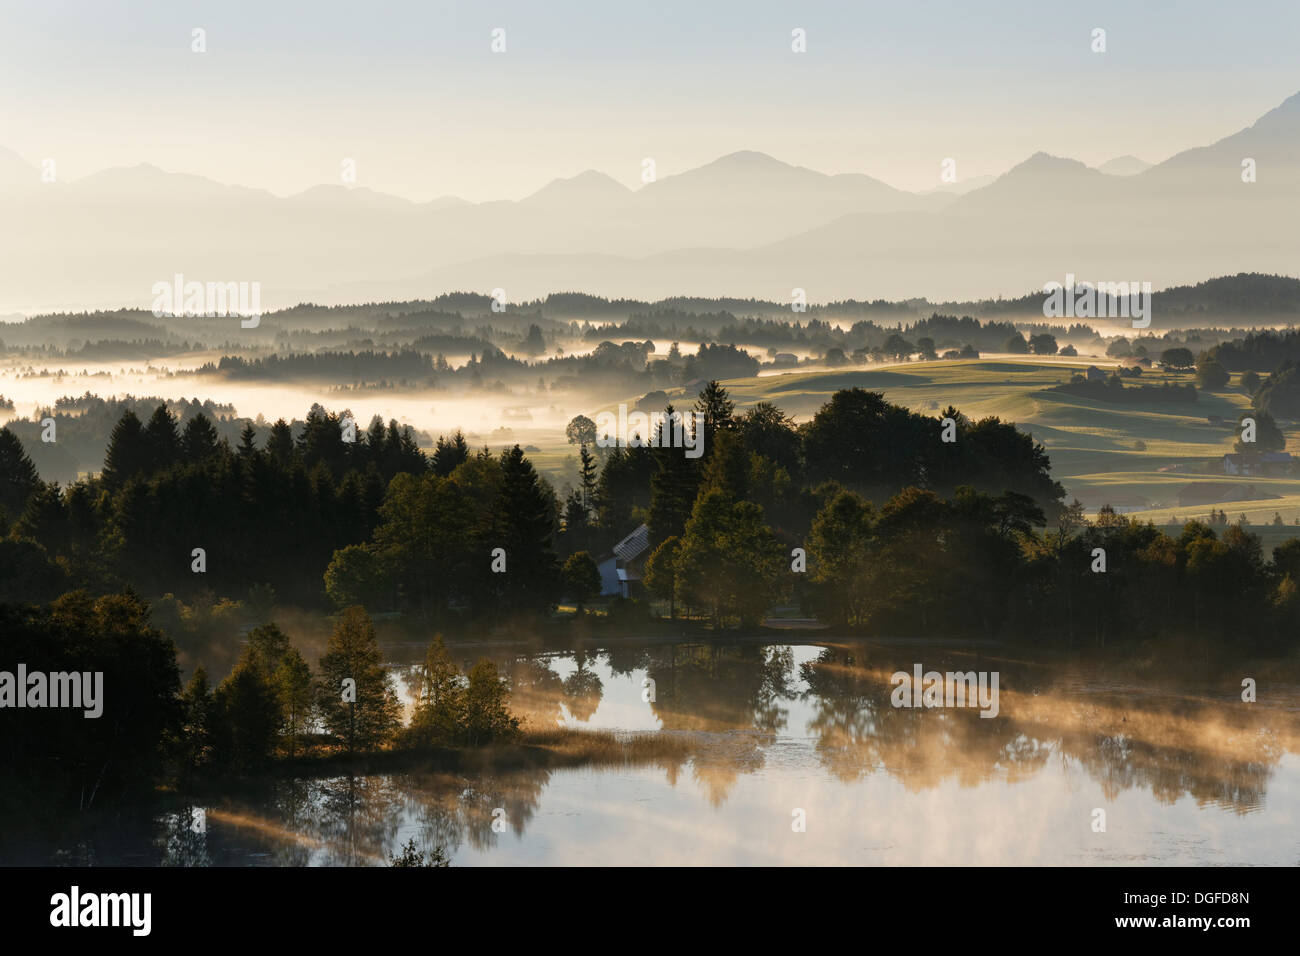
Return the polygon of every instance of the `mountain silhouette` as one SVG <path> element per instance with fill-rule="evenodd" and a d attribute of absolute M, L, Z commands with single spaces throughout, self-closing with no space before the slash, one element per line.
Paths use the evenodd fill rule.
<path fill-rule="evenodd" d="M 38 166 L 0 148 L 0 214 L 12 227 L 0 234 L 0 313 L 148 304 L 153 283 L 179 272 L 199 281 L 260 281 L 267 304 L 346 301 L 364 293 L 373 297 L 432 296 L 448 290 L 505 288 L 513 301 L 562 287 L 615 296 L 726 295 L 788 299 L 792 288 L 803 288 L 813 302 L 839 298 L 974 298 L 1019 293 L 1072 273 L 1082 279 L 1151 282 L 1158 288 L 1237 271 L 1295 274 L 1300 255 L 1293 210 L 1300 208 L 1300 99 L 1299 93 L 1236 132 L 1141 170 L 1126 156 L 1094 169 L 1070 158 L 1039 152 L 979 188 L 909 193 L 861 173 L 829 175 L 754 151 L 739 151 L 631 189 L 595 169 L 553 181 L 524 199 L 471 203 L 451 196 L 423 204 L 359 187 L 317 186 L 288 198 L 144 164 L 102 171 L 71 183 L 41 184 Z M 1255 181 L 1243 182 L 1243 164 L 1253 167 Z"/>

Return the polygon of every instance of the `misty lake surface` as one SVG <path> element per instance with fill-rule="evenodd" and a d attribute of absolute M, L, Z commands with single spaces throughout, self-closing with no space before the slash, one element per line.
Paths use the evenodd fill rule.
<path fill-rule="evenodd" d="M 189 865 L 380 865 L 411 837 L 425 850 L 440 845 L 455 865 L 566 864 L 641 865 L 1297 864 L 1300 855 L 1300 686 L 1261 682 L 1259 703 L 1242 703 L 1236 676 L 1212 687 L 1102 678 L 1082 664 L 1028 664 L 1003 647 L 944 649 L 936 644 L 767 644 L 753 643 L 623 645 L 599 651 L 535 654 L 492 652 L 514 685 L 514 709 L 534 724 L 675 736 L 687 751 L 642 764 L 481 773 L 422 771 L 270 782 L 254 794 L 207 799 L 202 833 L 195 833 L 184 810 L 155 817 L 153 836 L 133 848 L 99 848 L 95 862 Z M 912 709 L 892 707 L 890 675 L 917 663 L 929 669 L 1000 672 L 1000 713 L 981 719 L 977 709 Z M 409 698 L 422 648 L 389 648 L 398 688 Z M 793 829 L 801 810 L 807 829 Z"/>

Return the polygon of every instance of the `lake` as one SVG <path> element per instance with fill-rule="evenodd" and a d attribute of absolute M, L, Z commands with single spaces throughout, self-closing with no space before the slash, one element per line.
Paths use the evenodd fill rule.
<path fill-rule="evenodd" d="M 643 765 L 466 772 L 419 771 L 266 783 L 253 791 L 203 801 L 201 833 L 188 809 L 157 815 L 136 831 L 91 836 L 64 858 L 83 862 L 236 865 L 378 865 L 411 837 L 424 848 L 442 846 L 454 865 L 655 865 L 1296 864 L 1300 857 L 1300 685 L 1260 677 L 1258 703 L 1242 702 L 1238 675 L 1210 684 L 1139 679 L 1131 673 L 1068 662 L 1033 663 L 1007 648 L 848 642 L 823 645 L 744 643 L 615 645 L 602 650 L 541 654 L 492 652 L 512 681 L 515 709 L 533 724 L 674 735 L 684 751 Z M 890 675 L 921 664 L 927 670 L 998 672 L 999 715 L 985 719 L 972 707 L 894 707 Z M 389 648 L 399 688 L 409 697 L 421 648 Z"/>

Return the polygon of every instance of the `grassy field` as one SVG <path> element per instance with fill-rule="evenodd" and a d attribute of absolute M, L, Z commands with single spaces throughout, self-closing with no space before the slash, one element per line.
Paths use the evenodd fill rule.
<path fill-rule="evenodd" d="M 855 387 L 882 392 L 888 400 L 932 416 L 951 404 L 973 419 L 993 415 L 1012 421 L 1047 446 L 1055 477 L 1066 487 L 1068 498 L 1080 498 L 1091 513 L 1107 503 L 1160 523 L 1209 515 L 1210 505 L 1180 507 L 1178 493 L 1197 481 L 1242 485 L 1254 491 L 1254 499 L 1222 505 L 1233 521 L 1244 512 L 1252 525 L 1268 524 L 1276 512 L 1292 528 L 1300 517 L 1300 478 L 1241 478 L 1222 474 L 1220 456 L 1232 451 L 1237 435 L 1232 425 L 1212 426 L 1207 419 L 1213 415 L 1232 423 L 1251 404 L 1247 393 L 1235 383 L 1219 392 L 1198 391 L 1197 402 L 1114 404 L 1048 391 L 1091 364 L 1114 365 L 1093 359 L 1066 360 L 1024 357 L 905 364 L 876 369 L 815 371 L 729 380 L 724 383 L 740 411 L 759 401 L 771 401 L 800 422 L 809 419 L 838 390 Z M 559 486 L 573 479 L 577 451 L 560 436 L 529 455 Z M 1151 370 L 1125 384 L 1195 383 L 1193 374 Z M 1281 421 L 1290 451 L 1300 457 L 1300 431 Z M 678 408 L 689 408 L 695 397 L 670 389 L 669 397 Z M 612 400 L 635 403 L 641 395 L 627 395 Z"/>
<path fill-rule="evenodd" d="M 1234 520 L 1243 511 L 1253 524 L 1271 521 L 1276 511 L 1290 525 L 1300 516 L 1300 478 L 1239 478 L 1222 475 L 1218 457 L 1232 451 L 1237 435 L 1231 425 L 1213 426 L 1207 420 L 1212 414 L 1232 423 L 1250 404 L 1248 395 L 1235 384 L 1220 392 L 1199 391 L 1196 403 L 1140 403 L 1119 405 L 1048 391 L 1095 361 L 1083 360 L 1069 363 L 1029 358 L 918 363 L 884 369 L 803 373 L 733 380 L 725 383 L 737 404 L 743 407 L 764 400 L 773 402 L 800 421 L 809 418 L 839 389 L 857 387 L 883 392 L 888 400 L 932 416 L 951 403 L 972 419 L 992 415 L 1015 422 L 1047 447 L 1056 477 L 1093 512 L 1105 504 L 1136 506 L 1146 498 L 1144 516 L 1164 523 L 1172 517 L 1207 516 L 1210 507 L 1178 507 L 1178 493 L 1192 483 L 1205 481 L 1247 485 L 1261 498 L 1222 506 Z M 1125 384 L 1194 383 L 1194 375 L 1152 370 Z M 1283 424 L 1291 453 L 1300 453 L 1300 436 Z"/>

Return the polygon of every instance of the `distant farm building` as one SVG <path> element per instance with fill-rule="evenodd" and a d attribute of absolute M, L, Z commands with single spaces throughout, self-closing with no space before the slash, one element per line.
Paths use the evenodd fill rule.
<path fill-rule="evenodd" d="M 1086 379 L 1089 381 L 1104 381 L 1106 377 L 1105 373 L 1101 371 L 1096 365 L 1090 365 L 1086 370 Z"/>
<path fill-rule="evenodd" d="M 1222 461 L 1223 473 L 1229 475 L 1252 476 L 1285 476 L 1291 473 L 1294 460 L 1289 452 L 1267 452 L 1260 454 L 1225 454 Z"/>

